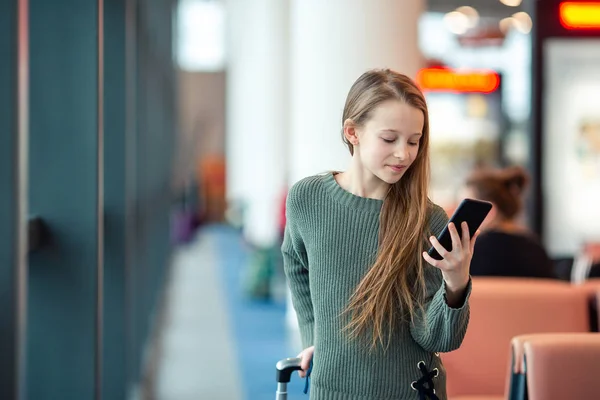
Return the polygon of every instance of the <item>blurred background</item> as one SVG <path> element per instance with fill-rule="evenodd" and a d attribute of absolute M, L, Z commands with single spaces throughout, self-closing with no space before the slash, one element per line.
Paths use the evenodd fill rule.
<path fill-rule="evenodd" d="M 106 399 L 209 400 L 267 399 L 275 396 L 275 362 L 301 351 L 294 312 L 290 305 L 279 249 L 285 224 L 285 199 L 288 188 L 304 176 L 346 168 L 350 155 L 341 140 L 341 116 L 346 94 L 354 80 L 368 68 L 391 68 L 414 78 L 425 94 L 431 111 L 431 198 L 451 213 L 463 197 L 465 180 L 475 168 L 521 166 L 531 178 L 519 222 L 538 237 L 554 264 L 558 280 L 574 281 L 573 265 L 582 265 L 578 280 L 591 276 L 599 259 L 600 219 L 600 3 L 576 2 L 592 8 L 570 8 L 558 0 L 65 0 L 5 0 L 0 6 L 0 259 L 0 399 Z M 305 398 L 302 379 L 291 379 L 290 399 Z"/>

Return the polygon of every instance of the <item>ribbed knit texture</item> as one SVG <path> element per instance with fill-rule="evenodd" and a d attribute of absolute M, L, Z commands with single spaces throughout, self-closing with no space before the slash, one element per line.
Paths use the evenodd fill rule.
<path fill-rule="evenodd" d="M 438 368 L 439 376 L 433 379 L 437 396 L 442 400 L 446 399 L 446 375 L 437 352 L 447 352 L 459 348 L 465 334 L 469 317 L 468 299 L 471 286 L 469 282 L 464 304 L 459 308 L 450 308 L 445 302 L 445 284 L 438 269 L 426 264 L 427 296 L 425 316 L 421 316 L 414 325 L 407 322 L 399 323 L 388 348 L 384 349 L 380 347 L 369 353 L 361 342 L 348 338 L 343 329 L 349 319 L 340 316 L 353 292 L 374 261 L 377 251 L 380 211 L 384 201 L 355 196 L 338 185 L 332 173 L 302 179 L 291 188 L 288 196 L 286 230 L 282 249 L 285 271 L 291 289 L 293 304 L 297 314 L 304 348 L 315 345 L 310 396 L 310 400 L 374 400 L 419 399 L 417 392 L 411 388 L 411 383 L 422 377 L 417 365 L 420 361 L 424 361 L 428 369 Z M 438 206 L 434 206 L 429 216 L 431 233 L 437 236 L 449 221 L 446 213 Z"/>

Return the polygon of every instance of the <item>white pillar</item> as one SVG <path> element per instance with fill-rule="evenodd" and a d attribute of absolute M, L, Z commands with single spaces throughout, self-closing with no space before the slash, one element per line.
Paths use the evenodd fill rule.
<path fill-rule="evenodd" d="M 424 9 L 424 0 L 291 0 L 291 93 L 290 158 L 289 163 L 291 184 L 306 176 L 334 169 L 343 170 L 348 166 L 349 154 L 341 139 L 341 117 L 346 96 L 352 84 L 362 73 L 371 68 L 391 68 L 414 78 L 423 61 L 418 48 L 418 20 Z"/>
<path fill-rule="evenodd" d="M 288 129 L 288 83 L 289 79 L 288 66 L 288 33 L 289 9 L 287 0 L 227 0 L 229 34 L 229 47 L 227 77 L 227 134 L 226 141 L 227 163 L 227 189 L 229 201 L 242 201 L 246 205 L 244 218 L 245 236 L 252 243 L 259 246 L 270 246 L 276 242 L 278 231 L 279 202 L 286 178 L 285 151 L 285 136 Z"/>
<path fill-rule="evenodd" d="M 418 46 L 418 21 L 424 9 L 424 0 L 291 0 L 291 70 L 289 159 L 288 164 L 290 185 L 304 177 L 330 170 L 346 170 L 350 157 L 348 150 L 341 138 L 342 114 L 346 96 L 353 82 L 365 71 L 372 68 L 390 68 L 414 78 L 423 61 Z M 297 324 L 293 309 L 288 302 L 288 325 L 294 329 Z"/>

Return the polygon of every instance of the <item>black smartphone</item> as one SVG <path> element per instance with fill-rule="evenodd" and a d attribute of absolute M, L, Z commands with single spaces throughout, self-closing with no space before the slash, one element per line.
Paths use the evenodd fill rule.
<path fill-rule="evenodd" d="M 467 222 L 470 236 L 472 237 L 485 219 L 492 207 L 490 202 L 466 198 L 461 201 L 461 202 L 451 217 L 449 221 L 454 223 L 460 237 L 462 238 L 462 222 Z M 440 243 L 446 250 L 451 251 L 452 249 L 452 239 L 447 225 L 443 231 L 439 234 L 437 238 Z M 433 246 L 428 250 L 428 254 L 433 258 L 440 261 L 442 258 Z"/>

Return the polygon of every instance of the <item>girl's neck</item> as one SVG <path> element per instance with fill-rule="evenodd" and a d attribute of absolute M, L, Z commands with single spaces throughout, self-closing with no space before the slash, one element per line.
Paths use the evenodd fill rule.
<path fill-rule="evenodd" d="M 335 178 L 339 185 L 345 190 L 357 196 L 379 200 L 383 200 L 389 191 L 390 185 L 363 168 L 352 162 L 347 171 L 336 174 Z"/>

